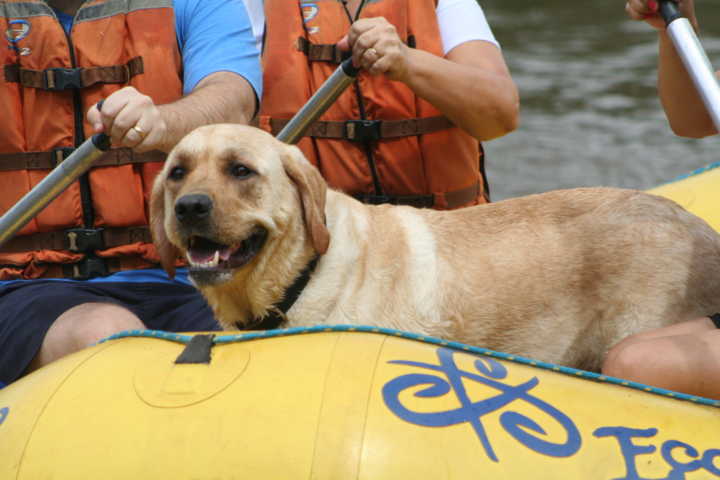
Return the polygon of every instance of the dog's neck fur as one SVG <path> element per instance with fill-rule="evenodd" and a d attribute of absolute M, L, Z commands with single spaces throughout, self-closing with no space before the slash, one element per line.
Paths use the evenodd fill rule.
<path fill-rule="evenodd" d="M 316 255 L 302 221 L 293 221 L 286 227 L 292 234 L 280 235 L 276 241 L 270 241 L 263 247 L 271 250 L 253 260 L 259 263 L 249 265 L 241 271 L 236 273 L 236 277 L 226 285 L 205 288 L 201 289 L 213 309 L 218 320 L 224 328 L 231 329 L 246 325 L 250 326 L 257 319 L 265 317 L 271 308 L 282 301 L 287 290 Z M 277 255 L 276 251 L 283 252 L 283 255 Z"/>

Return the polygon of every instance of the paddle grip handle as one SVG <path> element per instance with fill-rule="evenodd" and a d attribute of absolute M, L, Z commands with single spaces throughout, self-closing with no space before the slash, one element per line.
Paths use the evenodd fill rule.
<path fill-rule="evenodd" d="M 673 0 L 659 0 L 659 12 L 664 21 L 668 25 L 678 18 L 682 18 L 677 2 Z"/>
<path fill-rule="evenodd" d="M 341 64 L 342 69 L 345 74 L 350 77 L 356 77 L 360 71 L 360 67 L 355 67 L 352 61 L 352 58 L 346 58 Z"/>
<path fill-rule="evenodd" d="M 98 149 L 102 151 L 108 151 L 111 147 L 111 140 L 109 136 L 103 132 L 93 135 L 91 140 L 94 146 Z M 105 100 L 106 99 L 102 99 L 96 104 L 98 111 L 101 111 Z"/>

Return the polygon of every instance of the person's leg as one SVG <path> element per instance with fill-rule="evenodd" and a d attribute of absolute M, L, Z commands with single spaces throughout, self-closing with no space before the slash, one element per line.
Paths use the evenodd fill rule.
<path fill-rule="evenodd" d="M 47 331 L 39 350 L 31 362 L 25 373 L 29 373 L 43 366 L 64 356 L 92 345 L 106 337 L 125 330 L 142 329 L 146 327 L 135 314 L 123 306 L 110 303 L 83 303 L 61 313 Z"/>
<path fill-rule="evenodd" d="M 168 284 L 146 283 L 133 286 L 136 298 L 134 302 L 133 311 L 149 329 L 176 332 L 188 332 L 217 331 L 222 329 L 214 317 L 212 310 L 200 292 L 194 287 L 182 283 Z"/>
<path fill-rule="evenodd" d="M 39 280 L 14 283 L 0 288 L 0 382 L 9 384 L 27 372 L 103 338 L 110 332 L 115 332 L 129 328 L 143 328 L 137 316 L 128 308 L 122 308 L 119 302 L 102 289 L 86 282 L 72 282 Z M 56 325 L 56 320 L 62 320 Z"/>
<path fill-rule="evenodd" d="M 50 281 L 41 280 L 13 284 L 0 288 L 0 382 L 8 384 L 32 370 L 123 330 L 147 328 L 177 332 L 190 331 L 211 331 L 220 329 L 209 307 L 197 289 L 181 283 L 80 282 Z"/>
<path fill-rule="evenodd" d="M 697 319 L 631 336 L 611 348 L 606 357 L 602 370 L 603 374 L 688 394 L 720 399 L 720 331 L 709 317 Z"/>

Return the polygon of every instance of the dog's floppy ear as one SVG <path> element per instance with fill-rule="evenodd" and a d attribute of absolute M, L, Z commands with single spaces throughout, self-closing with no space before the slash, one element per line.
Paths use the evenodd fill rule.
<path fill-rule="evenodd" d="M 284 170 L 295 185 L 299 193 L 303 209 L 303 217 L 315 251 L 319 254 L 324 254 L 328 249 L 330 238 L 329 232 L 325 223 L 325 206 L 327 185 L 317 169 L 306 160 L 299 148 L 291 145 L 285 145 L 285 150 L 282 155 Z"/>
<path fill-rule="evenodd" d="M 181 252 L 169 241 L 164 227 L 165 215 L 165 202 L 164 171 L 161 171 L 156 178 L 154 183 L 150 201 L 150 228 L 154 245 L 159 255 L 162 267 L 168 274 L 170 278 L 174 278 L 175 274 L 175 263 Z"/>

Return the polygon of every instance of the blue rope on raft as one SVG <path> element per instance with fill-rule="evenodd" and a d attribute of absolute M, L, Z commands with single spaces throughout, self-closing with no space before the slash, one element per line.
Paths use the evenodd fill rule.
<path fill-rule="evenodd" d="M 672 391 L 622 379 L 527 358 L 437 338 L 408 332 L 385 328 L 369 326 L 349 325 L 331 325 L 269 330 L 216 336 L 213 341 L 214 344 L 226 344 L 260 339 L 313 333 L 330 332 L 353 332 L 374 333 L 398 337 L 450 348 L 456 350 L 540 368 L 572 376 L 626 387 L 658 395 L 715 407 L 720 407 L 720 400 L 714 400 Z M 112 340 L 130 337 L 145 337 L 156 338 L 186 344 L 192 339 L 194 335 L 179 334 L 155 330 L 130 330 L 113 335 L 99 342 L 103 343 Z"/>
<path fill-rule="evenodd" d="M 720 167 L 720 162 L 715 162 L 703 167 L 699 168 L 688 173 L 682 175 L 660 185 L 660 186 L 665 185 L 686 179 L 706 172 L 714 169 Z"/>

